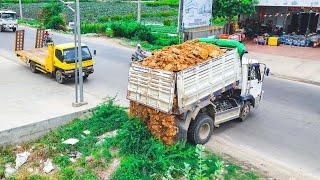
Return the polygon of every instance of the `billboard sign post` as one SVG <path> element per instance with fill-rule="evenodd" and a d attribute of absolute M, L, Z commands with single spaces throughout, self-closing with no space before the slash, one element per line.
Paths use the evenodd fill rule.
<path fill-rule="evenodd" d="M 203 27 L 211 25 L 212 11 L 212 6 L 213 0 L 180 0 L 180 6 L 179 10 L 180 18 L 179 16 L 180 22 L 179 20 L 180 27 L 180 31 L 185 29 L 189 29 L 194 28 Z"/>

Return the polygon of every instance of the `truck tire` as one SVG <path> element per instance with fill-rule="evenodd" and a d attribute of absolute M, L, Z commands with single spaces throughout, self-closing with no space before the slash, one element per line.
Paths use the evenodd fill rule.
<path fill-rule="evenodd" d="M 30 64 L 30 69 L 32 73 L 36 73 L 39 71 L 37 71 L 35 62 L 31 61 L 30 60 L 29 66 Z"/>
<path fill-rule="evenodd" d="M 83 80 L 87 80 L 87 79 L 89 76 L 89 74 L 87 74 L 83 76 Z"/>
<path fill-rule="evenodd" d="M 13 28 L 12 31 L 15 32 L 16 32 L 16 28 Z"/>
<path fill-rule="evenodd" d="M 245 101 L 243 107 L 241 109 L 239 120 L 243 122 L 244 121 L 245 121 L 250 113 L 251 109 L 251 103 L 249 101 Z"/>
<path fill-rule="evenodd" d="M 204 144 L 208 142 L 213 132 L 213 127 L 214 129 L 213 123 L 214 123 L 212 118 L 209 116 L 205 114 L 199 114 L 196 119 L 192 121 L 189 127 L 188 134 L 188 139 L 191 143 L 196 144 Z"/>
<path fill-rule="evenodd" d="M 65 83 L 65 79 L 64 78 L 61 70 L 56 70 L 55 75 L 56 81 L 60 84 L 64 84 Z"/>

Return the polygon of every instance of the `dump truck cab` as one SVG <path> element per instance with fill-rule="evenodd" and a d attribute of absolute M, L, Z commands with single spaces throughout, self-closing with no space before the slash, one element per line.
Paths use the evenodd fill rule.
<path fill-rule="evenodd" d="M 11 29 L 14 33 L 17 30 L 18 26 L 17 17 L 16 12 L 12 11 L 0 11 L 0 31 L 5 31 L 3 30 Z"/>

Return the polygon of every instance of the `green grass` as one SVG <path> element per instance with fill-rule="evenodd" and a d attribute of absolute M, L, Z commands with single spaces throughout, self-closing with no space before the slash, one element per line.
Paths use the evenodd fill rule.
<path fill-rule="evenodd" d="M 18 24 L 22 24 L 37 28 L 42 28 L 43 26 L 43 24 L 37 20 L 33 19 L 19 19 L 18 22 Z"/>
<path fill-rule="evenodd" d="M 117 157 L 122 159 L 120 165 L 112 175 L 112 179 L 178 179 L 183 176 L 189 179 L 209 179 L 213 178 L 236 179 L 258 179 L 259 177 L 254 173 L 245 171 L 235 165 L 224 162 L 221 158 L 205 150 L 203 146 L 194 146 L 184 142 L 180 142 L 171 146 L 166 146 L 160 141 L 152 137 L 146 125 L 140 119 L 128 117 L 125 109 L 116 105 L 111 100 L 99 106 L 93 111 L 91 116 L 85 119 L 77 119 L 68 124 L 56 129 L 39 140 L 35 142 L 21 145 L 23 149 L 33 149 L 32 153 L 28 161 L 12 178 L 21 179 L 99 179 L 97 172 L 107 168 L 111 159 Z M 29 167 L 40 167 L 39 161 L 51 158 L 59 168 L 49 175 L 41 173 L 35 174 L 28 173 L 25 169 Z M 0 148 L 0 178 L 4 177 L 4 168 L 5 164 L 10 163 L 14 164 L 14 147 L 8 147 L 6 148 Z M 108 138 L 101 144 L 97 144 L 97 136 L 116 129 L 118 129 L 118 133 L 116 137 L 112 138 Z M 74 163 L 70 161 L 69 154 L 76 151 L 82 153 L 82 156 Z M 80 140 L 76 145 L 72 146 L 61 143 L 68 138 L 76 138 Z M 115 156 L 111 156 L 110 147 L 117 147 L 120 151 Z M 86 135 L 82 132 L 88 129 L 92 134 Z M 92 160 L 86 160 L 89 155 Z"/>
<path fill-rule="evenodd" d="M 129 13 L 135 20 L 137 15 L 136 11 L 137 11 L 136 5 L 133 3 L 128 3 L 112 1 L 110 2 L 80 2 L 81 16 L 81 20 L 85 22 L 95 23 L 99 21 L 100 18 L 105 17 L 112 17 L 119 16 L 117 17 L 127 16 Z M 148 21 L 159 22 L 163 21 L 158 16 L 176 16 L 177 8 L 165 5 L 156 7 L 143 4 L 142 7 L 142 11 L 143 21 Z M 27 3 L 23 4 L 23 14 L 25 18 L 37 19 L 40 12 L 42 8 L 46 3 L 40 2 L 42 3 Z M 13 3 L 4 3 L 3 1 L 1 9 L 10 9 L 19 12 L 19 4 Z M 73 21 L 74 15 L 70 10 L 63 6 L 63 13 L 65 16 L 67 22 Z"/>
<path fill-rule="evenodd" d="M 179 0 L 156 0 L 158 1 L 151 2 L 147 2 L 146 5 L 151 6 L 162 6 L 166 5 L 174 7 L 178 7 L 179 5 Z"/>

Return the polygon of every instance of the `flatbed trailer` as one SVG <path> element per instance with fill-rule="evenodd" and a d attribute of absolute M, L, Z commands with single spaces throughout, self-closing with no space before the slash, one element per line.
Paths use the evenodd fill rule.
<path fill-rule="evenodd" d="M 16 55 L 26 62 L 26 60 L 31 60 L 36 63 L 38 64 L 45 65 L 45 59 L 47 58 L 48 54 L 48 48 L 36 48 L 32 49 L 26 50 L 15 51 Z"/>

